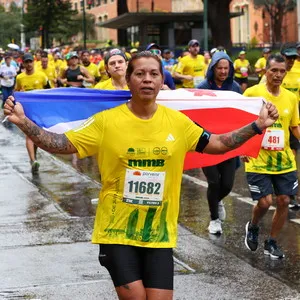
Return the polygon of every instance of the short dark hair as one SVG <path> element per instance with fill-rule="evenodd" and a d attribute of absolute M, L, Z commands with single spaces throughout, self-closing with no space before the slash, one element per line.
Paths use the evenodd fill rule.
<path fill-rule="evenodd" d="M 159 70 L 162 76 L 163 77 L 164 77 L 162 61 L 161 60 L 158 56 L 149 51 L 142 51 L 138 53 L 137 54 L 137 55 L 131 58 L 128 64 L 126 72 L 126 77 L 127 81 L 128 81 L 134 70 L 133 63 L 134 61 L 139 59 L 142 58 L 152 58 L 156 60 L 159 64 Z"/>
<path fill-rule="evenodd" d="M 278 63 L 285 63 L 285 58 L 279 53 L 275 53 L 277 54 L 271 54 L 268 58 L 266 64 L 266 69 L 269 69 L 270 67 L 270 62 L 273 61 L 277 62 Z"/>
<path fill-rule="evenodd" d="M 44 51 L 41 52 L 41 57 L 44 58 L 48 58 L 48 52 Z"/>

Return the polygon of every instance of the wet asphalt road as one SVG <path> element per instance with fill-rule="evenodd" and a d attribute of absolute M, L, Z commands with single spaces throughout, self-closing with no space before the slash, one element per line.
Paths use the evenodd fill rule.
<path fill-rule="evenodd" d="M 249 195 L 242 166 L 238 171 L 233 191 L 225 200 L 227 218 L 223 226 L 224 233 L 220 236 L 209 235 L 207 231 L 209 220 L 209 213 L 206 198 L 206 183 L 202 171 L 198 169 L 185 172 L 183 177 L 182 188 L 180 222 L 184 227 L 199 237 L 206 240 L 208 246 L 217 247 L 221 254 L 225 250 L 241 260 L 247 265 L 251 266 L 267 275 L 297 291 L 300 293 L 300 212 L 290 210 L 289 218 L 279 238 L 279 242 L 285 252 L 286 256 L 285 260 L 275 261 L 263 255 L 262 241 L 267 237 L 273 212 L 269 211 L 261 225 L 260 247 L 255 253 L 249 252 L 244 245 L 244 228 L 251 215 L 252 203 L 249 199 Z M 71 218 L 67 224 L 63 221 L 61 226 L 69 232 L 65 240 L 84 241 L 88 239 L 86 232 L 92 230 L 92 222 L 96 207 L 91 200 L 97 198 L 100 185 L 98 172 L 94 159 L 90 158 L 78 161 L 76 167 L 72 166 L 72 156 L 56 157 L 43 152 L 38 155 L 42 162 L 40 175 L 33 177 L 26 169 L 29 162 L 23 161 L 19 164 L 14 165 L 14 170 L 23 176 L 38 188 L 40 194 L 53 201 L 56 209 L 62 214 L 67 213 Z M 30 226 L 36 227 L 44 216 L 38 212 L 45 209 L 45 203 L 38 198 L 32 197 L 28 204 L 28 214 L 33 216 Z M 8 128 L 17 138 L 21 138 L 17 129 L 13 126 Z M 188 265 L 199 272 L 199 267 L 196 262 L 189 261 Z M 79 217 L 81 221 L 80 228 L 76 228 L 76 221 Z M 49 231 L 46 224 L 45 228 L 40 228 L 41 233 Z M 178 257 L 184 261 L 184 257 L 182 257 L 179 244 Z M 270 297 L 266 296 L 260 299 L 272 299 L 271 294 Z M 219 299 L 231 299 L 225 295 Z M 13 157 L 13 151 L 9 154 L 4 154 Z M 50 226 L 59 226 L 58 222 Z M 228 257 L 224 256 L 224 265 Z M 216 262 L 220 264 L 220 260 L 216 258 Z M 2 159 L 6 156 L 0 153 Z M 2 139 L 0 146 L 5 143 Z M 274 299 L 288 299 L 275 297 Z M 251 299 L 247 297 L 238 299 Z M 40 239 L 37 243 L 43 243 Z"/>

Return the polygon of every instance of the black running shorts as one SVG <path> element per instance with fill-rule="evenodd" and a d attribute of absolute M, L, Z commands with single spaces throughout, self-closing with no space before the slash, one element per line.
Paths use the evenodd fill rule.
<path fill-rule="evenodd" d="M 152 248 L 138 247 L 126 245 L 110 244 L 100 244 L 99 260 L 100 264 L 106 268 L 110 274 L 115 287 L 121 286 L 141 279 L 145 288 L 149 288 L 173 290 L 173 275 L 174 269 L 173 256 L 173 252 L 172 248 Z"/>
<path fill-rule="evenodd" d="M 292 196 L 297 194 L 298 188 L 298 179 L 296 170 L 288 173 L 280 174 L 263 174 L 247 172 L 246 174 L 249 187 L 251 194 L 253 200 L 257 200 L 270 194 L 281 195 L 285 195 Z"/>

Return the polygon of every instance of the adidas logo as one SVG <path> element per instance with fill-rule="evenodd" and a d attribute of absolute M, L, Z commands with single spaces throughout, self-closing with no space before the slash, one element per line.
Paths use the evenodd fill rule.
<path fill-rule="evenodd" d="M 174 137 L 171 133 L 167 136 L 166 141 L 170 141 L 169 142 L 171 141 L 175 141 L 175 138 Z"/>

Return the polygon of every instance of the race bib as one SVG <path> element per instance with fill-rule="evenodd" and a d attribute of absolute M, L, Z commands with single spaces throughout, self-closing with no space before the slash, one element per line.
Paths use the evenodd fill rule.
<path fill-rule="evenodd" d="M 204 79 L 204 77 L 202 76 L 197 76 L 193 77 L 193 79 L 194 87 L 197 88 L 197 87 Z"/>
<path fill-rule="evenodd" d="M 262 148 L 266 150 L 271 150 L 280 151 L 284 149 L 284 131 L 280 129 L 267 129 L 262 142 Z"/>
<path fill-rule="evenodd" d="M 126 173 L 125 178 L 124 185 L 123 202 L 134 204 L 153 206 L 161 206 L 162 204 L 163 195 L 165 182 L 165 172 L 156 172 L 144 171 L 138 170 L 126 169 Z"/>

